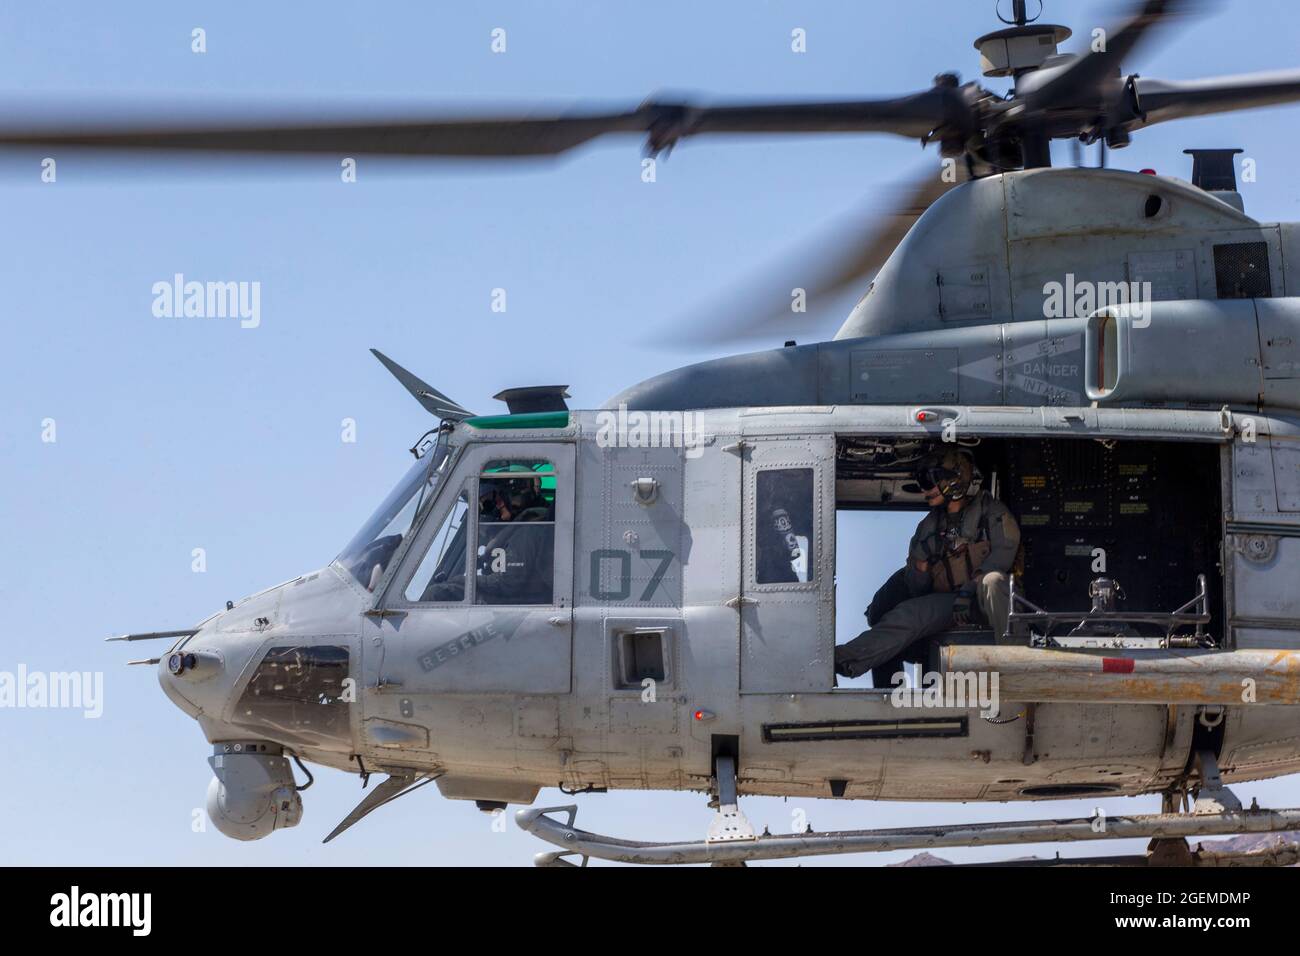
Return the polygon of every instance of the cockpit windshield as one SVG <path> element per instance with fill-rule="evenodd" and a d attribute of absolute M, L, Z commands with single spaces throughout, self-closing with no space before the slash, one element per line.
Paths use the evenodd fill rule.
<path fill-rule="evenodd" d="M 371 592 L 375 589 L 406 535 L 417 523 L 432 501 L 439 482 L 446 471 L 450 455 L 445 433 L 442 433 L 433 448 L 414 464 L 335 560 Z"/>

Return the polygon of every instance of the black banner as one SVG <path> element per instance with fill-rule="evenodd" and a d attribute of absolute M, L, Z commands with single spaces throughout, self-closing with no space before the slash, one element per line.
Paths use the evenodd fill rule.
<path fill-rule="evenodd" d="M 628 944 L 644 931 L 647 945 L 685 944 L 683 915 L 714 918 L 714 928 L 746 931 L 775 922 L 811 936 L 866 931 L 878 942 L 886 931 L 894 944 L 925 945 L 933 941 L 993 942 L 987 934 L 1035 932 L 1040 941 L 1069 941 L 1098 935 L 1154 938 L 1200 932 L 1225 941 L 1251 931 L 1288 931 L 1294 924 L 1295 875 L 1287 869 L 1250 867 L 1204 868 L 977 866 L 886 867 L 754 865 L 748 875 L 706 872 L 709 868 L 614 867 L 593 863 L 586 876 L 524 868 L 492 871 L 432 868 L 8 869 L 0 912 L 7 935 L 19 940 L 32 933 L 139 941 L 251 943 L 271 935 L 304 944 L 366 942 L 416 931 L 470 933 L 494 941 L 503 932 L 531 932 L 552 945 L 580 929 L 586 947 Z"/>

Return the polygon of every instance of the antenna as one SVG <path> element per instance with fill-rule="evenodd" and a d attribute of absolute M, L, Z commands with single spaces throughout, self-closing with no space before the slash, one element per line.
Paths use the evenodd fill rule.
<path fill-rule="evenodd" d="M 995 14 L 1002 23 L 1022 27 L 1041 18 L 1043 11 L 1043 0 L 1039 0 L 1038 12 L 1031 18 L 1027 16 L 1027 0 L 1012 0 L 1012 18 L 1008 19 L 1002 16 L 1000 11 L 1001 5 L 1001 0 L 997 0 L 995 7 Z"/>

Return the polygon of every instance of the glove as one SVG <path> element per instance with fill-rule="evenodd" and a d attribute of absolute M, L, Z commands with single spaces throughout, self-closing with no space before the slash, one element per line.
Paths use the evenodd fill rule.
<path fill-rule="evenodd" d="M 962 590 L 957 592 L 953 607 L 953 621 L 956 626 L 968 626 L 976 623 L 977 611 L 975 607 L 973 592 Z"/>

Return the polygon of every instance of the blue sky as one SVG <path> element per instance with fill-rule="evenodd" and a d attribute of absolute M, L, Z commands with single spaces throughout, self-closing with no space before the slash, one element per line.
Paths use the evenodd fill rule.
<path fill-rule="evenodd" d="M 1 710 L 0 861 L 36 863 L 528 863 L 536 842 L 428 789 L 377 814 L 328 848 L 318 842 L 360 797 L 353 777 L 321 772 L 300 827 L 247 846 L 189 828 L 210 776 L 202 733 L 161 695 L 151 669 L 122 666 L 150 649 L 101 642 L 112 633 L 188 626 L 238 597 L 329 562 L 407 465 L 407 448 L 431 422 L 366 351 L 376 346 L 474 410 L 494 410 L 493 393 L 511 385 L 568 382 L 577 407 L 594 407 L 633 381 L 713 354 L 674 345 L 673 322 L 866 197 L 879 197 L 936 154 L 885 136 L 687 142 L 659 165 L 657 183 L 641 182 L 638 143 L 603 141 L 561 161 L 486 168 L 362 159 L 357 184 L 341 184 L 337 161 L 59 157 L 57 184 L 40 183 L 39 153 L 0 154 L 0 290 L 7 343 L 0 355 L 0 604 L 5 611 L 0 669 L 104 671 L 105 715 L 94 721 L 66 711 Z M 140 103 L 286 105 L 312 111 L 378 101 L 446 106 L 532 101 L 637 103 L 649 94 L 847 98 L 921 90 L 942 70 L 978 78 L 974 37 L 997 27 L 991 0 L 894 4 L 842 2 L 570 2 L 447 4 L 74 3 L 0 8 L 0 113 L 109 110 Z M 1190 175 L 1186 146 L 1241 146 L 1257 163 L 1259 182 L 1242 185 L 1247 211 L 1264 220 L 1300 219 L 1294 167 L 1300 111 L 1292 108 L 1167 124 L 1139 134 L 1112 165 Z M 1295 66 L 1300 12 L 1293 2 L 1228 3 L 1140 55 L 1128 70 L 1173 79 Z M 652 839 L 690 836 L 708 823 L 700 795 L 622 793 L 581 799 L 580 826 Z M 1085 813 L 1096 804 L 909 806 L 800 801 L 816 829 Z M 151 286 L 180 272 L 191 278 L 261 282 L 261 324 L 154 318 Z M 860 571 L 840 584 L 845 636 L 857 630 L 861 605 L 900 558 L 906 517 L 858 547 Z M 1074 51 L 1108 8 L 1048 0 L 1045 19 L 1075 27 Z M 1298 803 L 1294 780 L 1239 787 L 1268 806 Z M 785 829 L 795 802 L 748 800 L 752 820 Z M 799 340 L 832 335 L 856 293 L 822 313 Z M 1111 813 L 1155 810 L 1147 799 L 1100 801 Z M 808 53 L 790 53 L 790 30 L 807 30 Z M 507 53 L 489 52 L 492 28 L 507 29 Z M 1005 851 L 950 851 L 950 859 L 994 859 Z M 192 28 L 206 29 L 208 53 L 190 52 Z M 508 312 L 490 311 L 492 289 L 507 289 Z M 357 442 L 340 441 L 342 419 L 357 421 Z M 206 549 L 207 572 L 191 572 L 193 548 Z M 57 442 L 41 442 L 42 420 L 56 421 Z"/>

